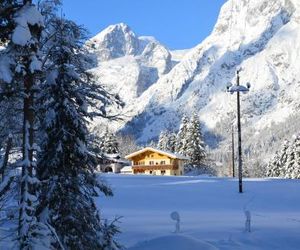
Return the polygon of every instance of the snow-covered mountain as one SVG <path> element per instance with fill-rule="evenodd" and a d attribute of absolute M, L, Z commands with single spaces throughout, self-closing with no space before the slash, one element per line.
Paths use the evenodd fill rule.
<path fill-rule="evenodd" d="M 134 134 L 139 142 L 143 143 L 157 137 L 162 129 L 177 129 L 182 114 L 190 114 L 194 111 L 198 113 L 208 134 L 213 138 L 226 138 L 226 130 L 235 118 L 236 102 L 236 95 L 230 96 L 225 90 L 228 82 L 235 82 L 235 73 L 238 68 L 242 68 L 240 75 L 242 84 L 250 82 L 252 86 L 250 92 L 242 98 L 242 113 L 245 138 L 250 138 L 250 134 L 261 140 L 261 133 L 291 118 L 300 109 L 300 70 L 299 66 L 300 52 L 300 0 L 228 0 L 222 8 L 218 20 L 211 35 L 200 44 L 187 52 L 184 56 L 172 61 L 172 53 L 155 40 L 138 38 L 124 24 L 112 26 L 91 40 L 94 44 L 95 53 L 98 59 L 99 65 L 94 71 L 101 81 L 122 93 L 127 103 L 124 111 L 128 118 L 122 123 L 118 124 L 121 131 Z"/>
<path fill-rule="evenodd" d="M 137 37 L 127 24 L 121 23 L 120 24 L 112 25 L 107 28 L 87 42 L 88 49 L 92 56 L 95 67 L 91 70 L 102 84 L 106 85 L 113 92 L 117 92 L 127 104 L 131 103 L 138 97 L 162 76 L 168 73 L 177 62 L 172 60 L 171 52 L 164 46 L 152 37 Z"/>

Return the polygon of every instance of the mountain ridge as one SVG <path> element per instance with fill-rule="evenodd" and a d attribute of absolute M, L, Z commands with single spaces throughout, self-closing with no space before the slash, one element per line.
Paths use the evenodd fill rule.
<path fill-rule="evenodd" d="M 294 0 L 260 0 L 244 1 L 230 0 L 225 3 L 221 9 L 218 20 L 210 36 L 197 46 L 191 49 L 164 74 L 162 74 L 138 95 L 134 96 L 131 102 L 126 105 L 124 111 L 128 117 L 123 123 L 116 124 L 116 128 L 123 133 L 130 133 L 135 135 L 139 143 L 146 143 L 157 138 L 161 130 L 177 130 L 181 116 L 197 111 L 201 119 L 206 134 L 214 136 L 207 136 L 207 142 L 212 145 L 225 143 L 228 136 L 225 127 L 230 127 L 235 118 L 235 96 L 230 96 L 225 91 L 225 87 L 228 82 L 235 82 L 235 73 L 238 68 L 243 68 L 241 75 L 242 83 L 250 82 L 252 87 L 248 95 L 242 97 L 243 126 L 245 130 L 245 138 L 249 138 L 248 131 L 253 131 L 253 135 L 258 135 L 268 129 L 271 125 L 287 121 L 297 110 L 300 104 L 298 92 L 300 73 L 296 65 L 300 57 L 299 53 L 300 35 L 299 28 L 300 18 L 300 3 Z M 223 138 L 216 142 L 210 142 L 216 138 Z M 271 141 L 269 137 L 265 141 Z"/>
<path fill-rule="evenodd" d="M 111 88 L 114 92 L 117 88 L 118 93 L 125 102 L 129 103 L 139 96 L 162 76 L 168 73 L 178 62 L 172 60 L 172 56 L 170 50 L 159 42 L 154 37 L 146 36 L 137 36 L 128 25 L 122 23 L 111 25 L 94 37 L 87 41 L 86 46 L 94 63 L 92 67 L 91 72 L 95 75 L 99 82 L 103 83 L 106 87 Z M 111 82 L 121 82 L 122 84 L 118 86 Z"/>

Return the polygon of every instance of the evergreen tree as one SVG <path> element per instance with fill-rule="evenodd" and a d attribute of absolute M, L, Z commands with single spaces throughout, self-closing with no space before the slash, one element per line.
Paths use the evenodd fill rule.
<path fill-rule="evenodd" d="M 186 136 L 187 138 L 188 125 L 189 121 L 187 117 L 188 116 L 183 116 L 182 120 L 181 121 L 180 127 L 176 137 L 175 152 L 183 155 L 186 153 L 187 147 L 187 141 Z"/>
<path fill-rule="evenodd" d="M 54 229 L 57 240 L 52 243 L 55 249 L 115 249 L 111 246 L 104 248 L 105 241 L 103 237 L 105 233 L 104 228 L 101 224 L 99 215 L 92 197 L 97 195 L 99 190 L 108 195 L 112 194 L 110 189 L 98 181 L 95 174 L 96 162 L 88 150 L 87 128 L 88 120 L 95 115 L 105 115 L 104 107 L 112 99 L 102 88 L 94 83 L 91 77 L 86 71 L 83 64 L 84 54 L 82 44 L 84 36 L 83 29 L 72 22 L 67 20 L 56 19 L 52 21 L 52 28 L 54 32 L 49 40 L 52 50 L 49 56 L 47 78 L 42 87 L 42 91 L 39 100 L 43 109 L 41 120 L 42 131 L 44 131 L 39 157 L 37 173 L 43 184 L 40 196 L 40 202 L 37 213 L 40 220 Z M 104 112 L 99 112 L 99 107 Z"/>
<path fill-rule="evenodd" d="M 286 139 L 283 145 L 281 151 L 276 153 L 275 155 L 270 161 L 267 166 L 267 176 L 272 177 L 278 177 L 295 179 L 299 179 L 300 177 L 300 135 L 299 135 L 295 137 L 294 141 L 290 144 Z"/>
<path fill-rule="evenodd" d="M 120 232 L 119 228 L 116 226 L 116 222 L 117 224 L 119 218 L 116 218 L 115 220 L 110 223 L 106 220 L 104 221 L 103 226 L 103 233 L 104 231 L 103 238 L 103 250 L 110 250 L 121 249 L 122 247 L 115 239 L 115 235 Z"/>
<path fill-rule="evenodd" d="M 284 166 L 283 166 L 285 174 L 285 178 L 297 179 L 300 178 L 300 135 L 299 135 L 297 136 L 296 136 L 293 142 L 290 146 L 287 151 L 287 160 Z"/>
<path fill-rule="evenodd" d="M 12 203 L 17 200 L 17 192 L 18 188 L 14 183 L 16 179 L 16 175 L 14 174 L 15 170 L 15 167 L 11 164 L 9 162 L 10 153 L 13 146 L 13 139 L 12 135 L 9 135 L 7 140 L 5 149 L 3 149 L 3 154 L 1 153 L 2 149 L 0 148 L 1 152 L 0 159 L 0 208 L 4 208 L 11 203 Z"/>
<path fill-rule="evenodd" d="M 1 29 L 0 36 L 0 47 L 1 45 L 5 45 L 9 42 L 13 29 L 14 31 L 15 26 L 14 17 L 16 13 L 16 9 L 17 10 L 24 4 L 20 1 L 16 0 L 2 0 L 0 3 L 0 31 Z"/>
<path fill-rule="evenodd" d="M 166 151 L 174 152 L 175 150 L 176 139 L 176 135 L 173 133 L 167 131 L 163 131 L 160 133 L 159 140 L 157 146 L 158 149 Z"/>
<path fill-rule="evenodd" d="M 205 151 L 205 147 L 204 143 L 202 139 L 202 135 L 200 126 L 200 122 L 198 116 L 194 114 L 191 119 L 190 123 L 189 123 L 187 128 L 186 139 L 185 141 L 187 142 L 186 147 L 184 154 L 190 158 L 190 163 L 193 165 L 198 165 L 198 166 L 202 164 L 204 159 L 206 155 Z"/>
<path fill-rule="evenodd" d="M 294 178 L 300 179 L 300 135 L 299 135 L 295 138 L 294 145 L 294 149 L 293 147 L 295 154 L 294 171 L 293 179 Z"/>
<path fill-rule="evenodd" d="M 37 242 L 37 238 L 41 236 L 42 231 L 47 231 L 45 227 L 36 220 L 35 213 L 35 207 L 37 200 L 37 187 L 38 181 L 35 176 L 35 168 L 34 153 L 36 148 L 34 132 L 35 128 L 35 94 L 39 80 L 39 76 L 41 69 L 40 46 L 41 36 L 44 26 L 44 21 L 43 17 L 31 0 L 23 1 L 2 1 L 0 10 L 1 32 L 1 43 L 5 48 L 1 53 L 0 59 L 2 67 L 0 79 L 8 84 L 2 84 L 1 97 L 12 98 L 18 98 L 22 103 L 22 114 L 23 118 L 22 131 L 22 162 L 18 164 L 21 166 L 19 214 L 18 232 L 20 249 L 26 249 L 33 248 Z"/>
<path fill-rule="evenodd" d="M 284 178 L 292 178 L 294 169 L 294 166 L 293 168 L 295 161 L 295 156 L 293 148 L 293 143 L 288 147 L 287 152 L 287 160 L 285 164 L 281 165 L 282 169 L 283 167 L 283 172 Z"/>
<path fill-rule="evenodd" d="M 20 132 L 22 129 L 22 112 L 20 112 L 22 109 L 22 100 L 14 94 L 13 96 L 6 96 L 1 100 L 0 98 L 0 113 L 1 117 L 0 122 L 0 151 L 4 151 L 2 155 L 0 152 L 0 207 L 4 207 L 10 203 L 17 202 L 18 198 L 15 194 L 17 193 L 18 187 L 16 179 L 17 176 L 16 171 L 16 165 L 12 163 L 11 158 L 11 154 L 19 149 L 22 144 L 21 142 L 22 138 Z M 19 162 L 21 159 L 15 155 L 13 159 Z M 2 89 L 6 89 L 0 87 L 0 93 Z"/>
<path fill-rule="evenodd" d="M 15 18 L 18 12 L 24 4 L 20 1 L 16 0 L 2 0 L 0 3 L 0 63 L 1 66 L 0 71 L 0 112 L 1 116 L 0 123 L 0 145 L 4 145 L 8 141 L 8 137 L 12 135 L 15 140 L 15 135 L 20 133 L 22 126 L 22 118 L 20 110 L 22 110 L 23 98 L 21 97 L 22 93 L 22 79 L 15 70 L 17 65 L 18 56 L 25 50 L 13 43 L 12 39 L 11 39 L 17 25 Z"/>
<path fill-rule="evenodd" d="M 119 144 L 117 140 L 117 137 L 107 129 L 106 130 L 106 131 L 102 138 L 101 146 L 100 147 L 102 152 L 106 154 L 119 154 Z"/>
<path fill-rule="evenodd" d="M 130 135 L 118 135 L 119 148 L 120 154 L 120 155 L 124 157 L 125 156 L 130 154 L 141 149 L 136 143 L 134 137 Z"/>
<path fill-rule="evenodd" d="M 277 151 L 274 156 L 270 161 L 267 166 L 267 176 L 272 177 L 285 177 L 285 173 L 284 166 L 286 165 L 287 159 L 287 151 L 289 147 L 289 141 L 287 140 L 285 140 L 281 149 L 279 152 Z"/>
<path fill-rule="evenodd" d="M 172 132 L 170 133 L 169 134 L 168 149 L 169 151 L 174 152 L 175 152 L 176 144 L 176 134 Z"/>
<path fill-rule="evenodd" d="M 152 140 L 148 143 L 147 147 L 156 148 L 157 144 L 154 140 Z"/>
<path fill-rule="evenodd" d="M 269 162 L 267 165 L 267 176 L 270 177 L 279 177 L 281 175 L 281 171 L 280 171 L 282 166 L 280 160 L 280 156 L 278 151 L 277 150 L 274 156 Z"/>
<path fill-rule="evenodd" d="M 288 155 L 287 156 L 287 151 L 289 147 L 290 143 L 288 140 L 284 140 L 284 142 L 281 149 L 280 153 L 280 157 L 278 161 L 279 162 L 276 162 L 275 168 L 278 170 L 275 170 L 279 173 L 278 177 L 284 177 L 284 171 L 283 166 L 286 164 Z"/>
<path fill-rule="evenodd" d="M 168 143 L 169 145 L 169 135 L 167 131 L 162 131 L 159 136 L 159 138 L 157 146 L 158 149 L 166 151 L 167 150 L 169 150 Z"/>

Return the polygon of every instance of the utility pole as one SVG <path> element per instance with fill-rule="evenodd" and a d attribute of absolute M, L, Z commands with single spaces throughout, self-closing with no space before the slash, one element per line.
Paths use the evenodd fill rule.
<path fill-rule="evenodd" d="M 239 188 L 239 193 L 243 193 L 242 173 L 242 149 L 241 130 L 241 123 L 240 104 L 240 92 L 246 93 L 249 92 L 250 87 L 250 83 L 246 83 L 246 87 L 240 85 L 240 77 L 239 73 L 241 72 L 241 69 L 237 69 L 237 74 L 236 85 L 234 86 L 230 83 L 227 84 L 227 91 L 231 93 L 232 95 L 235 91 L 237 94 L 237 119 L 238 139 L 238 168 Z M 234 162 L 234 152 L 233 154 L 233 164 Z M 234 147 L 234 141 L 233 143 L 233 149 Z"/>
<path fill-rule="evenodd" d="M 240 109 L 240 91 L 236 91 L 237 93 L 237 120 L 238 138 L 238 164 L 239 188 L 239 193 L 242 193 L 243 191 L 242 178 L 242 154 L 241 135 L 241 123 L 240 118 L 241 120 Z M 240 83 L 240 79 L 239 72 L 240 74 L 240 70 L 241 69 L 237 70 L 237 83 L 236 85 L 239 89 Z"/>

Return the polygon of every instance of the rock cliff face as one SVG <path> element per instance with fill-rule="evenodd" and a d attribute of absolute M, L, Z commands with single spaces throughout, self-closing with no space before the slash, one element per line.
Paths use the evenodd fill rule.
<path fill-rule="evenodd" d="M 124 132 L 133 133 L 139 142 L 144 143 L 157 137 L 160 131 L 166 129 L 177 129 L 182 115 L 197 112 L 200 116 L 207 134 L 207 141 L 212 145 L 218 146 L 227 136 L 225 131 L 235 119 L 236 101 L 235 95 L 231 96 L 225 91 L 227 82 L 235 82 L 237 68 L 242 68 L 241 75 L 241 84 L 250 82 L 252 86 L 250 92 L 242 98 L 242 113 L 245 138 L 253 136 L 260 140 L 262 133 L 284 123 L 299 113 L 300 101 L 300 2 L 296 0 L 230 0 L 225 3 L 220 12 L 219 18 L 211 35 L 200 44 L 189 51 L 175 64 L 172 60 L 172 53 L 154 39 L 144 38 L 138 38 L 127 28 L 121 28 L 126 32 L 113 32 L 122 38 L 115 42 L 111 35 L 99 34 L 101 42 L 96 42 L 94 49 L 98 59 L 99 67 L 95 69 L 95 74 L 99 76 L 99 80 L 119 91 L 125 98 L 127 104 L 124 110 L 128 117 L 125 122 L 117 124 L 118 129 Z M 296 132 L 296 128 L 288 130 L 290 134 Z M 113 26 L 106 30 L 114 30 Z M 92 37 L 91 41 L 98 40 Z"/>
<path fill-rule="evenodd" d="M 162 76 L 168 73 L 172 68 L 175 63 L 172 60 L 170 52 L 167 48 L 151 37 L 137 37 L 133 32 L 128 25 L 122 23 L 110 26 L 99 34 L 89 40 L 86 44 L 94 63 L 94 67 L 92 71 L 101 83 L 105 85 L 114 92 L 117 92 L 127 104 L 133 101 L 138 97 Z"/>
<path fill-rule="evenodd" d="M 128 55 L 136 55 L 140 50 L 140 44 L 138 38 L 126 24 L 121 23 L 119 24 L 110 26 L 94 37 L 89 40 L 87 44 L 94 52 L 98 60 L 102 61 L 106 61 L 114 59 Z"/>

